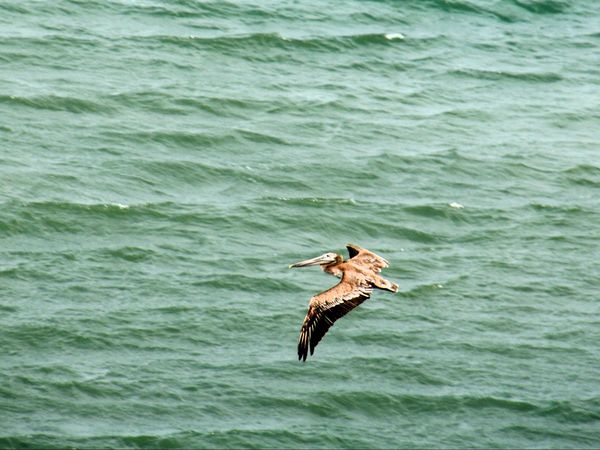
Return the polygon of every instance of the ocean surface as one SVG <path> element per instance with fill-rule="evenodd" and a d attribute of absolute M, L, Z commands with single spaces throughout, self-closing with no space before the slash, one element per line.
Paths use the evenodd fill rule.
<path fill-rule="evenodd" d="M 166 0 L 5 0 L 0 2 L 0 448 L 600 448 L 600 4 L 595 0 L 222 1 Z M 381 291 L 334 325 L 305 364 L 297 360 L 296 343 L 310 297 L 337 282 L 317 268 L 288 270 L 288 264 L 332 251 L 344 254 L 348 241 L 370 249 L 391 261 L 383 276 L 401 285 L 398 294 Z"/>

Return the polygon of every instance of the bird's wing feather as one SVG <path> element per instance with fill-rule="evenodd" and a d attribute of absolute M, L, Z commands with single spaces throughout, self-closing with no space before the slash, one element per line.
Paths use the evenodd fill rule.
<path fill-rule="evenodd" d="M 377 273 L 382 271 L 380 270 L 389 266 L 388 261 L 376 254 L 370 251 L 353 244 L 347 244 L 346 246 L 348 250 L 350 258 L 349 260 L 355 264 L 365 267 Z"/>
<path fill-rule="evenodd" d="M 370 297 L 373 287 L 367 282 L 357 285 L 353 283 L 345 282 L 343 278 L 339 284 L 324 292 L 313 297 L 310 302 L 307 314 L 302 325 L 298 345 L 298 355 L 300 359 L 305 361 L 308 355 L 309 347 L 311 356 L 316 346 L 336 320 L 342 317 Z"/>

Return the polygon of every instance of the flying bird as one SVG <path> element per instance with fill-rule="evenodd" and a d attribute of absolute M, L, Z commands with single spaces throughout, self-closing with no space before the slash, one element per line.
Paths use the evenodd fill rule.
<path fill-rule="evenodd" d="M 385 279 L 379 275 L 382 269 L 389 266 L 388 261 L 372 252 L 353 244 L 346 244 L 350 257 L 346 261 L 341 255 L 334 253 L 326 253 L 315 258 L 291 264 L 288 268 L 293 268 L 320 265 L 323 271 L 342 279 L 337 285 L 311 298 L 306 316 L 302 325 L 298 345 L 298 359 L 306 361 L 309 349 L 312 356 L 314 349 L 336 320 L 342 317 L 369 298 L 374 288 L 387 290 L 395 293 L 398 289 L 398 285 Z"/>

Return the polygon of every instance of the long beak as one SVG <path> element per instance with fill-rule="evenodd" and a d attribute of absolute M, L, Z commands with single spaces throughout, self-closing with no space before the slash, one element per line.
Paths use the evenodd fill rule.
<path fill-rule="evenodd" d="M 289 265 L 289 268 L 293 268 L 310 266 L 330 263 L 335 261 L 330 255 L 326 254 L 314 258 L 302 261 Z"/>

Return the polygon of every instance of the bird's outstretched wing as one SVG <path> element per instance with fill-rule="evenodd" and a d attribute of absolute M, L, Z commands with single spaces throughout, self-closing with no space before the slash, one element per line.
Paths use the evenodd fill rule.
<path fill-rule="evenodd" d="M 381 272 L 383 268 L 389 267 L 388 261 L 376 254 L 354 244 L 347 244 L 346 246 L 348 250 L 350 258 L 348 261 L 350 261 L 356 264 L 367 268 L 377 273 Z"/>
<path fill-rule="evenodd" d="M 342 317 L 370 297 L 373 287 L 366 281 L 358 285 L 346 282 L 342 279 L 337 285 L 322 293 L 315 296 L 310 300 L 307 314 L 302 325 L 298 345 L 298 355 L 299 359 L 305 361 L 308 355 L 309 349 L 312 356 L 314 349 L 319 342 L 336 320 Z"/>

